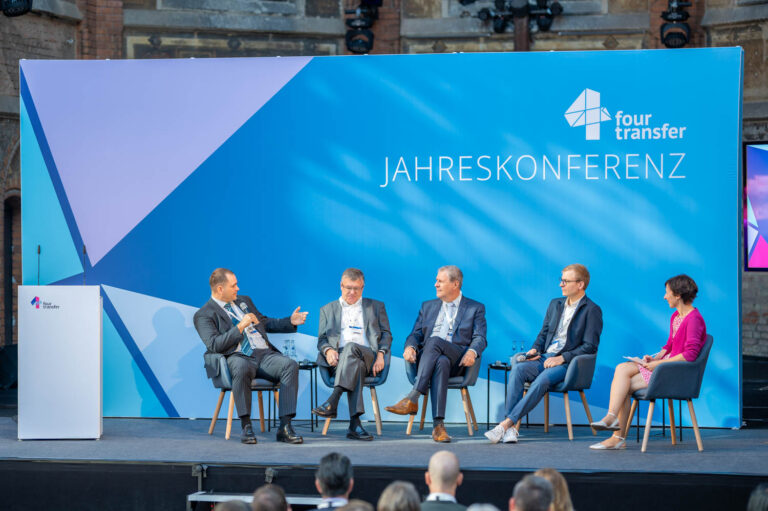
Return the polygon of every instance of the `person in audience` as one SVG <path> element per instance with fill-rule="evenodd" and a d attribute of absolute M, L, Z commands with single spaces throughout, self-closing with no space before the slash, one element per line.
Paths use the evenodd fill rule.
<path fill-rule="evenodd" d="M 250 511 L 251 509 L 249 505 L 245 502 L 240 500 L 232 500 L 230 501 L 221 502 L 215 505 L 214 511 Z"/>
<path fill-rule="evenodd" d="M 317 364 L 328 368 L 335 377 L 333 392 L 325 403 L 313 408 L 312 413 L 324 418 L 336 418 L 338 401 L 343 393 L 347 392 L 350 420 L 347 437 L 354 440 L 370 441 L 374 438 L 363 427 L 359 417 L 364 413 L 363 392 L 365 376 L 377 376 L 385 366 L 385 355 L 389 352 L 392 340 L 388 318 L 384 302 L 362 297 L 365 280 L 362 270 L 348 267 L 343 273 L 341 279 L 341 297 L 320 308 Z"/>
<path fill-rule="evenodd" d="M 291 508 L 287 501 L 284 490 L 280 486 L 273 484 L 265 484 L 255 491 L 252 499 L 251 508 L 252 511 L 290 511 Z"/>
<path fill-rule="evenodd" d="M 552 299 L 547 310 L 542 328 L 532 347 L 525 355 L 527 360 L 516 363 L 510 374 L 510 384 L 506 398 L 505 419 L 484 435 L 493 443 L 517 443 L 518 433 L 515 424 L 532 410 L 552 387 L 564 381 L 570 361 L 578 355 L 593 354 L 597 352 L 603 325 L 601 308 L 586 296 L 585 292 L 590 282 L 590 274 L 586 267 L 580 264 L 571 264 L 563 268 L 559 285 L 563 297 Z M 530 388 L 524 394 L 524 385 L 530 381 Z"/>
<path fill-rule="evenodd" d="M 615 432 L 610 437 L 603 441 L 590 446 L 591 449 L 604 450 L 624 449 L 626 445 L 625 438 L 620 436 L 627 428 L 627 424 L 631 419 L 629 415 L 631 393 L 648 386 L 653 370 L 661 364 L 682 361 L 691 362 L 695 361 L 706 339 L 706 327 L 703 317 L 692 304 L 698 293 L 698 287 L 692 278 L 686 275 L 678 275 L 666 281 L 664 298 L 668 303 L 669 307 L 675 309 L 670 321 L 670 334 L 666 345 L 655 355 L 644 355 L 641 362 L 623 362 L 616 367 L 611 386 L 608 411 L 605 417 L 590 425 L 596 430 L 606 430 Z"/>
<path fill-rule="evenodd" d="M 492 504 L 488 503 L 476 503 L 478 504 L 473 504 L 467 507 L 467 511 L 501 511 L 497 507 Z"/>
<path fill-rule="evenodd" d="M 768 483 L 761 483 L 754 489 L 750 495 L 747 507 L 747 511 L 768 511 Z"/>
<path fill-rule="evenodd" d="M 463 274 L 457 266 L 443 266 L 438 270 L 435 285 L 437 299 L 423 302 L 412 331 L 406 340 L 403 358 L 408 362 L 417 364 L 418 370 L 413 389 L 395 405 L 386 407 L 388 412 L 400 415 L 415 415 L 418 410 L 418 400 L 431 389 L 433 424 L 432 439 L 437 442 L 450 442 L 451 438 L 447 433 L 444 424 L 447 391 L 449 378 L 463 373 L 465 369 L 473 365 L 487 345 L 486 334 L 485 305 L 462 295 Z"/>
<path fill-rule="evenodd" d="M 351 499 L 346 505 L 338 509 L 338 511 L 375 511 L 373 505 L 365 501 L 358 499 Z"/>
<path fill-rule="evenodd" d="M 443 450 L 434 454 L 429 461 L 428 470 L 425 474 L 425 481 L 430 491 L 425 501 L 420 504 L 421 511 L 464 511 L 466 507 L 458 503 L 455 496 L 457 488 L 463 482 L 463 475 L 459 469 L 459 460 L 452 452 Z"/>
<path fill-rule="evenodd" d="M 333 452 L 328 454 L 321 459 L 315 475 L 315 486 L 322 498 L 322 502 L 319 504 L 317 509 L 328 509 L 339 508 L 348 504 L 349 496 L 354 486 L 353 469 L 349 458 L 336 452 Z"/>
<path fill-rule="evenodd" d="M 543 477 L 549 481 L 553 488 L 554 496 L 552 507 L 552 511 L 574 511 L 567 483 L 562 474 L 554 468 L 542 468 L 533 473 L 536 476 Z"/>
<path fill-rule="evenodd" d="M 539 476 L 529 474 L 515 485 L 513 495 L 509 502 L 509 511 L 551 511 L 554 497 L 554 492 L 552 486 L 547 479 Z"/>
<path fill-rule="evenodd" d="M 377 511 L 420 511 L 420 501 L 418 493 L 412 483 L 403 481 L 392 481 L 385 489 L 380 496 L 377 505 Z"/>
<path fill-rule="evenodd" d="M 277 441 L 293 444 L 303 443 L 302 437 L 296 434 L 290 422 L 295 415 L 298 389 L 298 364 L 284 355 L 269 342 L 267 332 L 296 332 L 297 326 L 305 323 L 307 314 L 296 308 L 290 316 L 281 319 L 269 318 L 261 314 L 248 296 L 240 295 L 237 278 L 233 272 L 224 268 L 215 269 L 209 279 L 211 299 L 194 314 L 194 325 L 208 352 L 223 355 L 226 359 L 232 378 L 231 394 L 235 401 L 242 428 L 241 442 L 245 444 L 256 444 L 257 440 L 253 431 L 250 417 L 252 396 L 251 383 L 254 378 L 261 378 L 280 383 L 279 415 L 280 421 L 276 436 Z M 218 359 L 205 358 L 205 364 L 208 375 L 218 374 Z"/>

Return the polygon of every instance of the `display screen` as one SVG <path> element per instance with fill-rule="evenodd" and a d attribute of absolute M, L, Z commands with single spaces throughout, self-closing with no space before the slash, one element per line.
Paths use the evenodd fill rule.
<path fill-rule="evenodd" d="M 746 270 L 768 270 L 768 243 L 766 239 L 768 235 L 768 144 L 752 144 L 746 146 L 745 155 L 746 180 L 745 227 Z"/>

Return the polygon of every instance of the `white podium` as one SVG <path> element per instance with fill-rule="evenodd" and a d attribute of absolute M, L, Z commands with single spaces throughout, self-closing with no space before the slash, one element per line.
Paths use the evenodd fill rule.
<path fill-rule="evenodd" d="M 102 306 L 99 286 L 18 286 L 18 436 L 19 440 L 36 439 L 99 439 L 102 433 Z"/>

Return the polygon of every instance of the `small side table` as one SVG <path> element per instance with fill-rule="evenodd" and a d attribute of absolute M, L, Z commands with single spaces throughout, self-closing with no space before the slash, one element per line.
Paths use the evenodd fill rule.
<path fill-rule="evenodd" d="M 312 414 L 312 410 L 318 403 L 318 394 L 317 363 L 309 360 L 304 360 L 299 362 L 298 367 L 300 371 L 308 371 L 310 378 L 310 419 L 309 417 L 311 431 L 313 432 L 318 420 L 317 417 Z"/>
<path fill-rule="evenodd" d="M 496 362 L 488 364 L 487 375 L 487 416 L 486 414 L 487 422 L 487 429 L 490 429 L 490 378 L 491 370 L 500 370 L 504 371 L 504 396 L 506 397 L 508 382 L 508 373 L 510 372 L 511 368 L 510 364 L 504 362 L 496 361 Z"/>

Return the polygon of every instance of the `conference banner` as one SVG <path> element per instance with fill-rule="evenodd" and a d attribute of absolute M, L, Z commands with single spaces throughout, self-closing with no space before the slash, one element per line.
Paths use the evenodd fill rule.
<path fill-rule="evenodd" d="M 104 304 L 104 416 L 210 418 L 218 395 L 202 369 L 204 348 L 191 317 L 211 297 L 207 279 L 217 266 L 234 270 L 241 290 L 269 317 L 287 317 L 297 306 L 310 314 L 297 334 L 269 336 L 277 348 L 294 345 L 297 359 L 315 360 L 319 308 L 340 297 L 340 275 L 349 266 L 365 271 L 365 296 L 385 302 L 394 337 L 389 380 L 377 390 L 382 407 L 400 399 L 409 388 L 401 353 L 422 302 L 435 297 L 434 281 L 438 267 L 454 263 L 464 271 L 463 294 L 486 304 L 488 339 L 479 378 L 471 393 L 478 421 L 486 421 L 486 388 L 490 391 L 490 422 L 501 418 L 504 398 L 503 374 L 496 370 L 487 381 L 487 365 L 532 347 L 551 299 L 560 296 L 560 270 L 569 263 L 584 263 L 592 275 L 586 294 L 602 308 L 604 324 L 593 383 L 587 394 L 593 417 L 604 414 L 614 367 L 625 357 L 656 353 L 667 342 L 672 311 L 663 298 L 667 278 L 683 273 L 693 276 L 700 290 L 695 302 L 714 340 L 696 410 L 700 426 L 740 426 L 740 140 L 743 58 L 740 47 L 680 50 L 157 60 L 67 61 L 21 61 L 22 213 L 23 284 L 100 285 Z M 309 376 L 301 372 L 298 418 L 309 417 Z M 449 391 L 447 421 L 464 420 L 460 395 Z M 552 396 L 551 421 L 564 424 L 562 398 Z M 581 407 L 572 406 L 576 424 L 587 421 Z M 366 390 L 366 418 L 374 417 Z M 533 422 L 542 418 L 541 405 L 530 417 Z M 320 382 L 320 401 L 330 392 Z M 384 412 L 383 420 L 404 420 Z"/>

